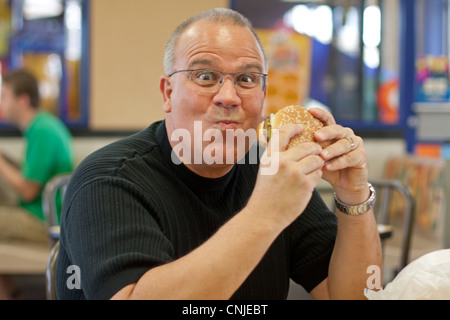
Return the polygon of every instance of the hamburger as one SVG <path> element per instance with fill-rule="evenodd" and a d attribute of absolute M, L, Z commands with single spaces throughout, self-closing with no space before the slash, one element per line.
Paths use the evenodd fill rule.
<path fill-rule="evenodd" d="M 301 143 L 308 142 L 316 142 L 324 148 L 331 144 L 329 141 L 321 142 L 316 141 L 314 135 L 315 132 L 323 127 L 322 122 L 316 118 L 304 107 L 295 105 L 291 105 L 281 109 L 277 112 L 271 114 L 259 124 L 257 130 L 260 141 L 267 142 L 270 140 L 273 129 L 278 129 L 285 125 L 292 123 L 297 124 L 301 124 L 304 128 L 301 134 L 292 137 L 288 145 L 287 149 L 291 148 Z M 261 136 L 262 133 L 265 136 Z"/>

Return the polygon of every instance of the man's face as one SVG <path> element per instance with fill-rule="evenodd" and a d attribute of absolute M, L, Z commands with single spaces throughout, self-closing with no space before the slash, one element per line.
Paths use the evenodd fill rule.
<path fill-rule="evenodd" d="M 12 87 L 6 84 L 3 84 L 1 88 L 0 107 L 0 111 L 3 118 L 8 121 L 14 122 L 16 117 L 16 115 L 15 117 L 18 101 L 18 99 L 14 94 Z"/>
<path fill-rule="evenodd" d="M 182 128 L 194 133 L 194 121 L 201 121 L 203 132 L 209 129 L 218 129 L 223 132 L 224 144 L 226 144 L 225 133 L 227 129 L 241 129 L 245 131 L 256 128 L 261 119 L 263 106 L 266 90 L 261 89 L 251 94 L 239 94 L 234 87 L 231 76 L 225 76 L 225 80 L 217 93 L 201 91 L 198 85 L 189 80 L 189 73 L 182 72 L 166 78 L 167 87 L 164 107 L 169 137 L 174 130 Z M 263 55 L 255 38 L 249 30 L 240 26 L 215 24 L 207 21 L 199 21 L 187 29 L 181 37 L 175 49 L 174 71 L 188 69 L 203 69 L 216 70 L 227 73 L 233 73 L 246 71 L 253 72 L 265 72 Z M 204 143 L 204 149 L 208 143 Z"/>

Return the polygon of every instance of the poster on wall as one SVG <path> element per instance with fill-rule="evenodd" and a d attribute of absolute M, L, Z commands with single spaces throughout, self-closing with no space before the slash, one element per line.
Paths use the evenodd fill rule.
<path fill-rule="evenodd" d="M 268 78 L 268 89 L 264 112 L 266 116 L 277 111 L 285 106 L 296 104 L 302 105 L 309 94 L 310 83 L 311 47 L 311 39 L 306 35 L 287 30 L 268 30 L 258 29 L 257 32 L 266 50 L 269 65 Z"/>
<path fill-rule="evenodd" d="M 416 75 L 418 87 L 418 95 L 417 100 L 420 102 L 446 102 L 450 101 L 450 83 L 449 79 L 450 75 L 449 70 L 449 58 L 445 56 L 424 55 L 417 58 L 416 65 Z"/>

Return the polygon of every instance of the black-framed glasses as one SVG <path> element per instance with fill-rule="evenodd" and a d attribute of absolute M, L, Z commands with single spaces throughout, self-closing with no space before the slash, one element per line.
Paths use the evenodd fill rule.
<path fill-rule="evenodd" d="M 233 78 L 233 84 L 238 94 L 253 94 L 264 90 L 266 85 L 266 80 L 267 74 L 256 72 L 249 72 L 227 73 L 215 70 L 201 69 L 187 69 L 175 71 L 168 75 L 170 77 L 178 73 L 187 72 L 189 80 L 197 85 L 205 92 L 217 93 L 224 82 L 226 75 L 231 75 Z"/>

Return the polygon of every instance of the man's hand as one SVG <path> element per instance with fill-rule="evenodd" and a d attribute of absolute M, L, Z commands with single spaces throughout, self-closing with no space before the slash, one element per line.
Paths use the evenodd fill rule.
<path fill-rule="evenodd" d="M 322 169 L 324 162 L 320 156 L 322 149 L 317 143 L 303 143 L 286 150 L 291 137 L 300 133 L 304 128 L 300 125 L 288 124 L 277 131 L 273 130 L 272 137 L 262 158 L 273 166 L 273 162 L 277 162 L 279 169 L 275 172 L 269 172 L 269 174 L 259 174 L 252 197 L 250 198 L 248 206 L 255 209 L 263 215 L 280 223 L 280 227 L 284 228 L 294 220 L 303 212 L 310 200 L 314 189 L 322 176 Z"/>
<path fill-rule="evenodd" d="M 366 152 L 364 148 L 363 140 L 354 134 L 353 130 L 336 124 L 335 120 L 331 114 L 325 110 L 316 108 L 309 111 L 324 123 L 325 127 L 315 133 L 316 141 L 334 141 L 334 143 L 323 150 L 321 156 L 325 163 L 322 177 L 332 185 L 338 197 L 345 203 L 350 205 L 363 203 L 369 198 L 369 191 L 367 186 L 368 180 L 368 172 Z"/>
<path fill-rule="evenodd" d="M 26 202 L 30 202 L 34 200 L 41 193 L 42 187 L 40 184 L 27 180 L 23 177 L 19 169 L 13 164 L 11 164 L 0 152 L 0 173 L 4 178 L 19 194 L 22 200 Z"/>

